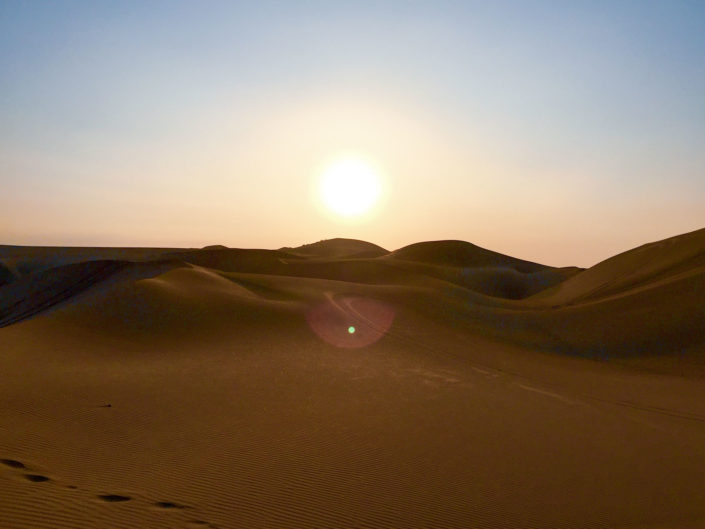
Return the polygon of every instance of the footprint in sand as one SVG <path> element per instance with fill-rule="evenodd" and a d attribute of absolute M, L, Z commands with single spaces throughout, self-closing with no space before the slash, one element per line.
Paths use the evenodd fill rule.
<path fill-rule="evenodd" d="M 191 527 L 198 528 L 219 529 L 217 525 L 201 520 L 191 520 L 188 522 Z"/>
<path fill-rule="evenodd" d="M 131 501 L 133 497 L 119 494 L 98 494 L 97 498 L 108 503 L 118 503 Z M 193 508 L 189 506 L 170 501 L 157 501 L 152 503 L 156 508 L 167 510 L 179 510 Z M 14 459 L 0 458 L 0 464 L 13 469 L 26 470 L 24 471 L 32 470 L 22 462 Z M 40 474 L 26 473 L 22 476 L 27 480 L 34 483 L 40 483 L 52 481 L 50 477 Z M 192 527 L 197 527 L 213 529 L 217 529 L 217 525 L 201 520 L 192 520 L 188 522 Z M 66 485 L 66 488 L 75 490 L 79 488 L 75 485 Z"/>
<path fill-rule="evenodd" d="M 188 507 L 185 505 L 178 504 L 173 502 L 163 501 L 159 501 L 154 503 L 155 506 L 164 509 L 184 509 Z"/>
<path fill-rule="evenodd" d="M 11 459 L 0 459 L 0 463 L 12 468 L 23 469 L 27 467 L 24 464 L 19 461 Z"/>
<path fill-rule="evenodd" d="M 42 475 L 34 474 L 25 474 L 25 478 L 30 481 L 36 483 L 50 481 L 50 478 L 46 476 Z"/>
<path fill-rule="evenodd" d="M 27 466 L 23 463 L 17 460 L 11 459 L 0 459 L 0 463 L 8 467 L 15 469 L 21 469 L 28 470 Z M 31 482 L 38 483 L 50 481 L 49 477 L 39 474 L 24 474 L 24 478 Z"/>
<path fill-rule="evenodd" d="M 102 494 L 97 497 L 106 502 L 123 502 L 130 501 L 132 498 L 128 496 L 113 494 Z"/>

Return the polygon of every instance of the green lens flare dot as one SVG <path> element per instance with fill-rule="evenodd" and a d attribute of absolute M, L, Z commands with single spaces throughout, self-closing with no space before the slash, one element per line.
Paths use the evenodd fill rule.
<path fill-rule="evenodd" d="M 349 334 L 354 334 L 356 330 L 354 326 L 350 326 L 348 329 Z"/>

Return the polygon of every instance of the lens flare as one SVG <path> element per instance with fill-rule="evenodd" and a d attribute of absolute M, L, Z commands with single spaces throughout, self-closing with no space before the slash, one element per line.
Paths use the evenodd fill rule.
<path fill-rule="evenodd" d="M 373 344 L 386 335 L 391 327 L 395 317 L 395 311 L 390 305 L 375 299 L 357 296 L 337 296 L 329 295 L 327 300 L 310 308 L 306 314 L 307 322 L 316 335 L 329 344 L 342 348 L 360 348 Z"/>

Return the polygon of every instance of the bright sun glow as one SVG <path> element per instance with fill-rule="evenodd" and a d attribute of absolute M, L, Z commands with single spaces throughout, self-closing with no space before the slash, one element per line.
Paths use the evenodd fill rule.
<path fill-rule="evenodd" d="M 330 210 L 339 215 L 346 217 L 353 217 L 361 215 L 368 211 L 378 201 L 380 194 L 380 179 L 376 171 L 369 165 L 360 159 L 346 158 L 333 163 L 323 171 L 320 184 L 320 195 L 323 202 Z"/>

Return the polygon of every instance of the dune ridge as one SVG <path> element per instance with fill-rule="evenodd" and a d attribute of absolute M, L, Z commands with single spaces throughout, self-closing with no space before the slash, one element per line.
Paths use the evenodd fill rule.
<path fill-rule="evenodd" d="M 378 257 L 390 253 L 380 246 L 364 241 L 354 239 L 338 238 L 319 241 L 293 248 L 281 248 L 292 253 L 309 257 L 329 258 L 340 257 Z"/>
<path fill-rule="evenodd" d="M 485 249 L 468 242 L 455 240 L 446 240 L 442 241 L 435 241 L 415 243 L 389 253 L 390 258 L 432 263 L 454 266 L 469 267 L 494 267 L 511 268 L 519 272 L 534 272 L 547 268 L 547 266 L 516 258 Z"/>

